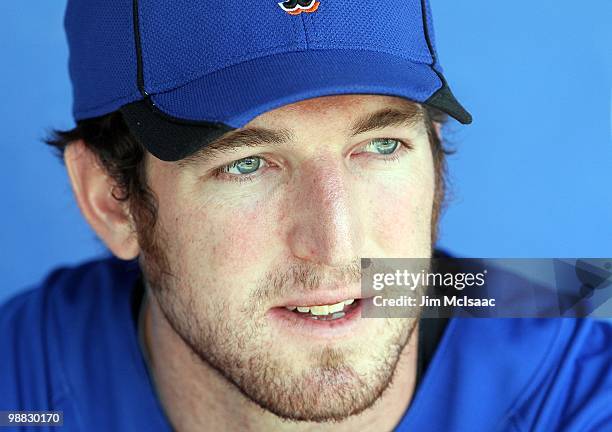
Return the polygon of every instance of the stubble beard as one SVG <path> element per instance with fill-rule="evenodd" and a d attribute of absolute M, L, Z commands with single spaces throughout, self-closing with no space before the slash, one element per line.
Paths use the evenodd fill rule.
<path fill-rule="evenodd" d="M 285 358 L 273 354 L 283 347 L 273 346 L 274 340 L 261 338 L 269 328 L 263 315 L 256 316 L 246 307 L 233 316 L 227 303 L 220 299 L 210 302 L 198 302 L 198 296 L 205 288 L 181 284 L 180 275 L 173 274 L 163 236 L 157 231 L 148 239 L 141 255 L 141 266 L 148 285 L 169 325 L 201 362 L 204 367 L 213 368 L 251 402 L 285 420 L 316 422 L 339 422 L 370 408 L 392 383 L 398 363 L 416 325 L 416 320 L 398 319 L 385 319 L 385 330 L 380 332 L 378 352 L 362 348 L 360 354 L 368 356 L 368 371 L 357 372 L 350 361 L 357 353 L 329 346 L 303 353 L 309 366 L 298 372 L 290 364 L 292 357 Z M 267 275 L 253 292 L 254 301 L 248 305 L 261 304 L 261 298 L 272 298 L 287 286 L 316 290 L 321 277 L 314 268 L 303 265 Z M 358 263 L 344 269 L 336 276 L 351 281 L 359 272 Z M 294 344 L 299 350 L 299 342 Z"/>

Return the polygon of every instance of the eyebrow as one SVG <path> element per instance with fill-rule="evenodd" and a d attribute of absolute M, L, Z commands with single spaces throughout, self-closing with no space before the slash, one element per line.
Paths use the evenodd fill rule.
<path fill-rule="evenodd" d="M 209 162 L 219 156 L 239 148 L 250 147 L 259 147 L 267 145 L 280 145 L 292 140 L 293 136 L 290 131 L 284 129 L 278 130 L 273 130 L 261 128 L 250 128 L 231 131 L 198 150 L 196 152 L 177 162 L 180 167 L 184 167 L 189 165 Z"/>
<path fill-rule="evenodd" d="M 196 164 L 204 164 L 222 155 L 237 149 L 246 147 L 279 146 L 295 139 L 294 135 L 287 129 L 274 130 L 262 128 L 249 128 L 231 131 L 203 147 L 191 155 L 177 162 L 180 167 L 184 167 Z M 419 123 L 423 118 L 423 111 L 419 105 L 413 103 L 400 108 L 386 108 L 366 115 L 356 120 L 349 129 L 352 136 L 376 130 L 397 126 L 412 127 Z"/>
<path fill-rule="evenodd" d="M 380 110 L 367 115 L 363 118 L 359 119 L 352 125 L 351 130 L 352 134 L 356 135 L 389 127 L 399 126 L 412 127 L 418 124 L 424 118 L 422 108 L 416 104 L 411 104 L 401 108 L 389 108 Z"/>

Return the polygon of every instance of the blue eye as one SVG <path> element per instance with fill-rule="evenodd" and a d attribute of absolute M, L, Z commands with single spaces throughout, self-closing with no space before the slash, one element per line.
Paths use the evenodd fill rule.
<path fill-rule="evenodd" d="M 378 138 L 370 141 L 365 147 L 366 151 L 370 151 L 376 153 L 387 155 L 394 153 L 400 145 L 399 141 L 395 139 L 382 138 Z"/>
<path fill-rule="evenodd" d="M 262 167 L 264 162 L 262 158 L 254 156 L 255 157 L 249 157 L 237 160 L 229 164 L 222 168 L 222 171 L 230 174 L 239 175 L 251 174 L 257 171 Z"/>

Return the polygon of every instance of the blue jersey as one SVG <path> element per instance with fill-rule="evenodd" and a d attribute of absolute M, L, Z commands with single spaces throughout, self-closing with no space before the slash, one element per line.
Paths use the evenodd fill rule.
<path fill-rule="evenodd" d="M 134 309 L 134 292 L 139 270 L 135 262 L 127 263 L 111 258 L 53 272 L 40 287 L 18 295 L 0 307 L 0 411 L 63 411 L 63 427 L 48 430 L 83 431 L 170 431 L 171 427 L 156 394 L 139 346 Z M 612 327 L 609 323 L 586 319 L 513 319 L 455 318 L 450 320 L 410 405 L 396 429 L 400 431 L 582 431 L 612 431 Z"/>

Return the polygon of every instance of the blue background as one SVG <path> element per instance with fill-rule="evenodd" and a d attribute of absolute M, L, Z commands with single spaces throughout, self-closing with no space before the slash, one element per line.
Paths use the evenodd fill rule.
<path fill-rule="evenodd" d="M 441 227 L 441 245 L 460 256 L 491 257 L 612 257 L 612 138 L 611 120 L 612 38 L 611 34 L 612 2 L 606 0 L 586 2 L 550 0 L 505 2 L 432 0 L 439 54 L 453 90 L 476 118 L 472 126 L 451 125 L 445 132 L 458 151 L 449 161 L 452 197 Z M 0 113 L 2 157 L 0 161 L 0 179 L 3 189 L 0 222 L 0 275 L 0 299 L 40 280 L 50 269 L 107 253 L 83 220 L 74 201 L 63 165 L 41 141 L 49 129 L 73 127 L 70 112 L 71 94 L 67 72 L 67 49 L 62 26 L 64 1 L 9 2 L 0 3 L 1 92 Z"/>

